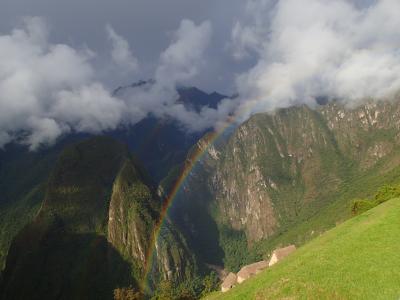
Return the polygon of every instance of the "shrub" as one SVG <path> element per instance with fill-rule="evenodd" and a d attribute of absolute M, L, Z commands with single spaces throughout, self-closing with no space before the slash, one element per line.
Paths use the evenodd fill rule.
<path fill-rule="evenodd" d="M 247 241 L 245 233 L 242 231 L 238 231 L 230 228 L 223 224 L 220 228 L 220 245 L 224 252 L 225 256 L 223 260 L 225 268 L 230 271 L 235 272 L 239 271 L 241 267 L 249 262 L 249 253 Z"/>
<path fill-rule="evenodd" d="M 213 271 L 208 275 L 204 277 L 203 282 L 203 290 L 201 294 L 203 296 L 204 296 L 210 293 L 219 289 L 220 281 L 217 274 Z"/>
<path fill-rule="evenodd" d="M 357 200 L 353 200 L 352 208 L 351 211 L 353 216 L 355 216 L 363 213 L 373 208 L 379 204 L 375 201 L 368 200 L 356 199 Z"/>
<path fill-rule="evenodd" d="M 353 200 L 351 208 L 352 215 L 355 216 L 363 213 L 375 207 L 380 204 L 392 199 L 400 197 L 400 184 L 394 185 L 390 185 L 386 184 L 379 188 L 374 197 L 373 200 L 363 199 L 357 199 Z"/>
<path fill-rule="evenodd" d="M 174 299 L 175 297 L 175 295 L 173 287 L 171 282 L 167 280 L 165 280 L 160 282 L 158 288 L 156 292 L 152 298 L 152 300 L 161 300 Z"/>
<path fill-rule="evenodd" d="M 400 185 L 394 185 L 396 186 L 390 185 L 385 185 L 380 188 L 375 196 L 375 201 L 376 199 L 377 204 L 380 204 L 394 198 L 400 197 Z"/>
<path fill-rule="evenodd" d="M 143 294 L 139 292 L 134 290 L 132 287 L 127 287 L 129 288 L 118 288 L 114 290 L 114 300 L 139 300 L 144 299 L 144 298 Z"/>

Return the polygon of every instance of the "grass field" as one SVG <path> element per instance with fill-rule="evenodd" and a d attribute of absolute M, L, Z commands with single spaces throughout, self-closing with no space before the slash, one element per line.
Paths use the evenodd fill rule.
<path fill-rule="evenodd" d="M 321 235 L 299 249 L 285 260 L 224 294 L 218 292 L 211 295 L 205 299 L 348 299 L 400 299 L 400 199 L 393 199 L 357 217 L 350 219 L 337 227 Z"/>

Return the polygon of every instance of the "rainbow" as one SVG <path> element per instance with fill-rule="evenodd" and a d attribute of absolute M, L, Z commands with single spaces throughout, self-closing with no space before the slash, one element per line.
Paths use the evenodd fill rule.
<path fill-rule="evenodd" d="M 156 257 L 156 245 L 159 238 L 160 232 L 167 218 L 169 209 L 172 205 L 177 195 L 193 169 L 207 151 L 210 146 L 234 123 L 233 119 L 227 121 L 220 129 L 212 132 L 205 136 L 205 144 L 200 147 L 196 147 L 187 159 L 181 172 L 179 178 L 175 182 L 172 188 L 165 199 L 163 203 L 159 218 L 153 231 L 153 234 L 150 240 L 149 248 L 146 254 L 143 282 L 141 284 L 142 291 L 149 291 L 150 276 L 153 265 L 154 258 Z"/>

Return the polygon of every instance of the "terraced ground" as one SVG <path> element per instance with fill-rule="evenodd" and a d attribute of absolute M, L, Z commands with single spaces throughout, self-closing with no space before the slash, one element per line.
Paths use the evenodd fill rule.
<path fill-rule="evenodd" d="M 347 221 L 309 242 L 285 260 L 224 294 L 218 292 L 211 295 L 205 299 L 339 299 L 400 299 L 400 198 L 396 198 L 382 204 L 377 207 Z"/>

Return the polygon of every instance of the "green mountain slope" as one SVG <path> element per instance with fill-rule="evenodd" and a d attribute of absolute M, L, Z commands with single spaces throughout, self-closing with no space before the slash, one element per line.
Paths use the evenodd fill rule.
<path fill-rule="evenodd" d="M 168 280 L 177 285 L 183 282 L 192 280 L 197 270 L 197 264 L 194 257 L 180 234 L 167 219 L 163 225 L 162 233 L 155 242 L 155 259 L 151 262 L 147 252 L 151 249 L 151 237 L 156 226 L 161 206 L 161 201 L 157 196 L 142 171 L 130 161 L 126 161 L 122 167 L 114 183 L 109 210 L 108 227 L 108 240 L 118 251 L 126 261 L 130 262 L 135 279 L 140 283 L 145 275 L 145 265 L 152 262 L 150 284 L 153 291 L 161 280 Z"/>
<path fill-rule="evenodd" d="M 122 163 L 128 156 L 127 150 L 120 144 L 106 138 L 96 138 L 67 147 L 60 156 L 54 168 L 46 187 L 45 197 L 38 214 L 14 239 L 9 250 L 5 267 L 0 298 L 5 299 L 53 299 L 57 298 L 64 299 L 103 299 L 112 297 L 112 290 L 119 284 L 127 285 L 132 282 L 129 277 L 129 266 L 109 244 L 106 239 L 109 199 L 113 181 Z M 117 273 L 111 272 L 112 268 L 120 271 Z"/>
<path fill-rule="evenodd" d="M 63 138 L 54 146 L 43 148 L 37 151 L 31 151 L 25 146 L 14 144 L 7 145 L 2 149 L 0 149 L 0 269 L 3 270 L 6 257 L 12 240 L 23 227 L 34 219 L 38 212 L 45 197 L 47 182 L 51 173 L 60 154 L 67 145 L 70 145 L 85 138 L 81 135 L 72 135 Z"/>
<path fill-rule="evenodd" d="M 301 248 L 285 260 L 242 284 L 225 294 L 218 293 L 208 297 L 207 299 L 329 299 L 400 299 L 400 245 L 399 241 L 400 231 L 400 199 L 393 199 L 357 217 L 351 219 L 318 237 Z"/>
<path fill-rule="evenodd" d="M 62 137 L 54 146 L 44 147 L 34 152 L 28 150 L 26 146 L 10 144 L 0 149 L 0 270 L 3 270 L 6 257 L 12 240 L 15 236 L 27 223 L 31 222 L 37 213 L 43 200 L 46 187 L 46 182 L 49 176 L 58 156 L 65 146 L 92 136 L 80 133 L 73 133 Z M 133 126 L 120 128 L 107 132 L 107 135 L 112 137 L 127 145 L 150 174 L 155 182 L 159 181 L 169 170 L 173 166 L 183 161 L 188 151 L 205 132 L 187 134 L 175 121 L 149 116 Z M 198 110 L 205 106 L 215 107 L 220 100 L 228 97 L 217 93 L 208 94 L 196 88 L 182 88 L 178 90 L 179 102 L 190 108 Z M 152 82 L 140 81 L 131 85 L 120 87 L 113 92 L 120 97 L 134 89 Z"/>
<path fill-rule="evenodd" d="M 33 220 L 39 209 L 44 197 L 45 189 L 45 183 L 53 165 L 60 150 L 56 147 L 38 153 L 28 152 L 24 148 L 15 146 L 8 146 L 6 151 L 0 150 L 0 270 L 3 269 L 6 256 L 11 242 L 15 235 L 28 223 Z"/>
<path fill-rule="evenodd" d="M 255 115 L 235 129 L 232 133 L 207 148 L 207 136 L 195 145 L 199 150 L 206 149 L 205 154 L 190 175 L 176 202 L 174 214 L 175 221 L 186 235 L 188 241 L 208 263 L 224 265 L 229 271 L 236 271 L 243 265 L 260 259 L 271 250 L 285 244 L 301 245 L 322 232 L 349 218 L 351 201 L 357 197 L 364 198 L 386 183 L 396 183 L 400 181 L 400 100 L 390 102 L 371 102 L 355 108 L 350 108 L 334 103 L 312 109 L 306 106 L 292 107 L 274 112 Z M 206 239 L 207 235 L 218 238 Z"/>
<path fill-rule="evenodd" d="M 16 236 L 12 241 L 0 283 L 0 299 L 112 299 L 114 289 L 132 287 L 137 290 L 141 288 L 146 261 L 146 253 L 160 215 L 161 203 L 145 173 L 128 151 L 127 147 L 111 138 L 103 137 L 96 137 L 66 147 L 60 156 L 45 187 L 45 195 L 37 214 Z M 167 233 L 158 241 L 158 246 L 150 276 L 153 285 L 166 278 L 177 285 L 194 276 L 196 271 L 196 264 L 181 235 L 174 228 L 171 222 L 163 230 Z"/>

